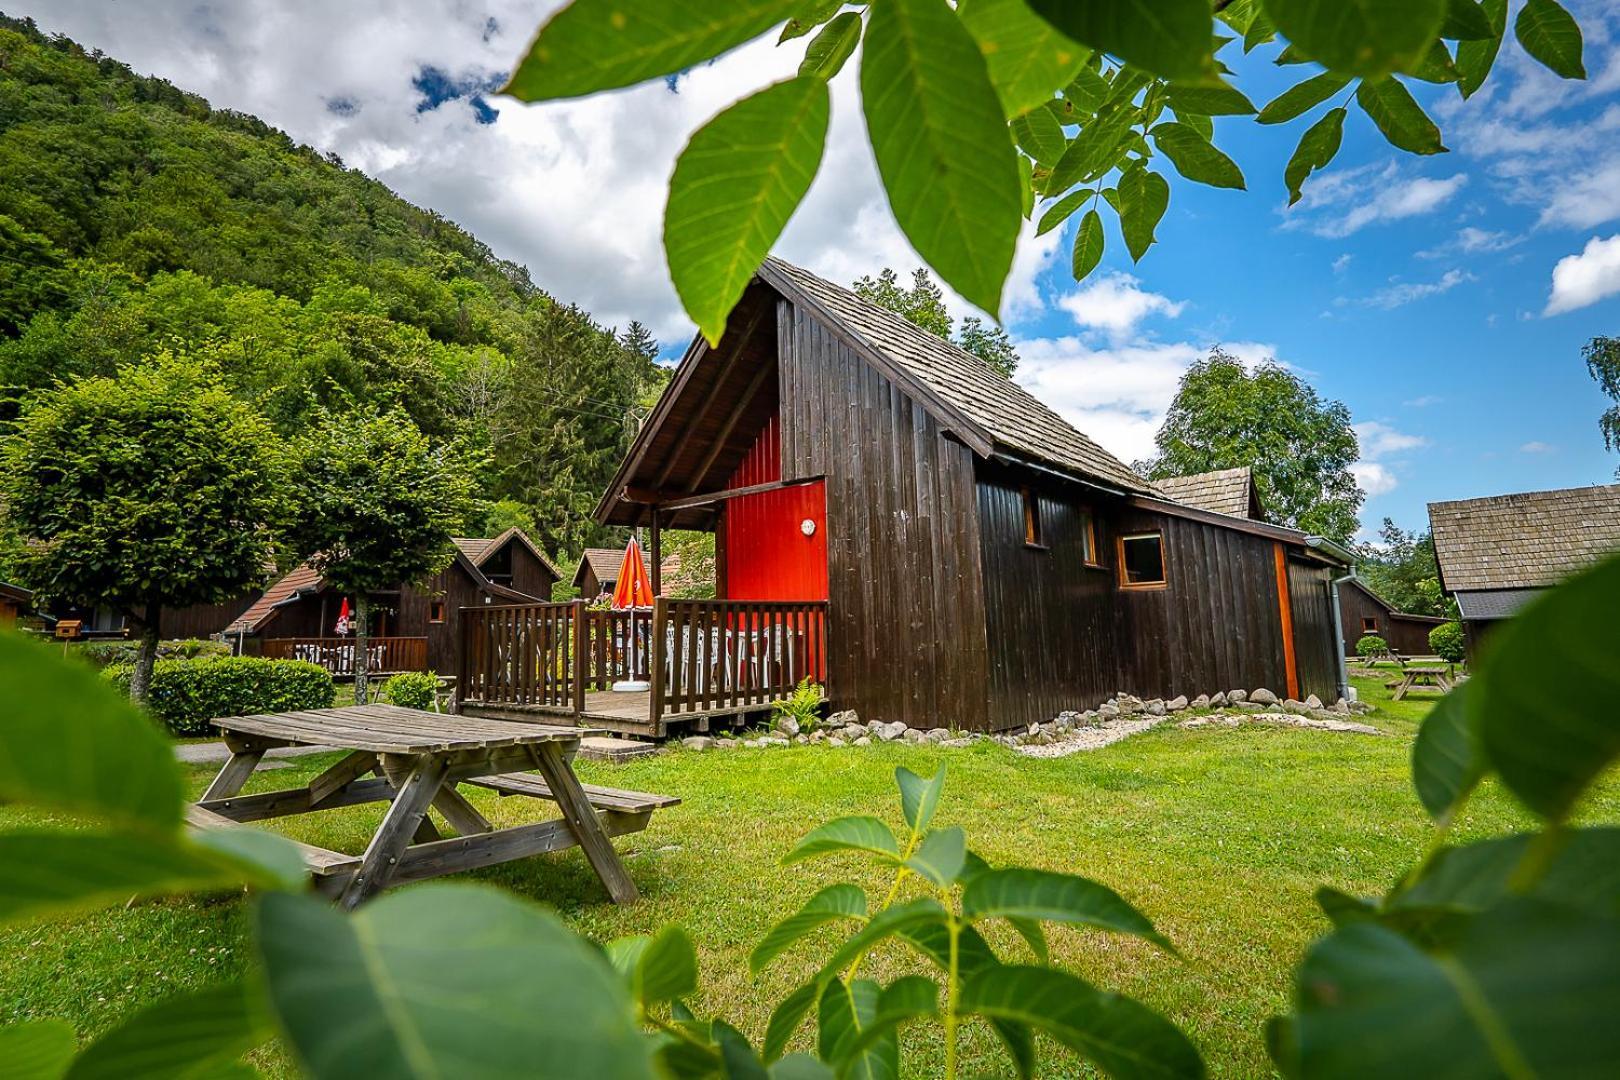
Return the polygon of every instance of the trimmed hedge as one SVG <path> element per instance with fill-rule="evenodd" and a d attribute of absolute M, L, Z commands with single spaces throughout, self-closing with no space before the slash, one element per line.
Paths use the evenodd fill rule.
<path fill-rule="evenodd" d="M 1430 632 L 1428 640 L 1432 651 L 1442 659 L 1452 663 L 1461 663 L 1465 658 L 1465 639 L 1463 629 L 1459 622 L 1453 621 L 1435 626 Z"/>
<path fill-rule="evenodd" d="M 208 721 L 218 717 L 332 707 L 336 687 L 330 673 L 317 665 L 295 660 L 270 660 L 254 657 L 205 657 L 191 660 L 159 660 L 155 666 L 147 704 L 148 710 L 176 736 L 196 736 L 216 733 Z M 117 664 L 104 669 L 102 676 L 127 693 L 133 665 Z"/>
<path fill-rule="evenodd" d="M 403 672 L 388 679 L 381 690 L 385 701 L 397 706 L 422 710 L 435 710 L 437 687 L 437 675 L 432 672 Z"/>

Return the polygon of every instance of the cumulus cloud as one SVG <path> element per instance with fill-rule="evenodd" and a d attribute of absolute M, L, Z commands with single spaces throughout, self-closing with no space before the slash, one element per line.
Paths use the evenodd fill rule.
<path fill-rule="evenodd" d="M 1398 487 L 1399 483 L 1392 471 L 1384 465 L 1378 463 L 1362 461 L 1351 465 L 1349 469 L 1361 489 L 1371 498 L 1390 493 Z"/>
<path fill-rule="evenodd" d="M 1056 305 L 1068 312 L 1080 327 L 1104 332 L 1115 338 L 1123 338 L 1133 334 L 1141 322 L 1153 315 L 1163 315 L 1172 318 L 1179 316 L 1186 304 L 1143 289 L 1139 280 L 1130 274 L 1112 271 L 1094 279 L 1082 287 L 1059 298 Z"/>
<path fill-rule="evenodd" d="M 488 88 L 513 68 L 535 29 L 563 0 L 376 0 L 365 5 L 293 0 L 269 4 L 206 4 L 183 0 L 109 4 L 99 0 L 25 0 L 7 11 L 33 15 L 46 30 L 65 34 L 225 107 L 250 112 L 469 229 L 502 257 L 526 265 L 537 285 L 617 326 L 638 318 L 669 344 L 692 333 L 669 280 L 660 242 L 667 175 L 691 132 L 732 101 L 796 70 L 804 46 L 757 42 L 688 72 L 672 86 L 662 81 L 615 93 L 529 106 L 491 94 Z M 887 265 L 904 271 L 922 262 L 894 224 L 867 143 L 851 64 L 834 85 L 834 118 L 818 180 L 778 246 L 780 254 L 844 284 Z M 1003 306 L 1010 320 L 1042 309 L 1035 280 L 1061 242 L 1057 231 L 1036 241 L 1031 225 L 1021 246 Z M 968 306 L 952 293 L 947 301 L 959 316 Z"/>
<path fill-rule="evenodd" d="M 1592 238 L 1581 253 L 1563 257 L 1554 268 L 1551 293 L 1544 314 L 1555 315 L 1585 307 L 1620 292 L 1620 233 L 1607 239 Z"/>
<path fill-rule="evenodd" d="M 1313 179 L 1305 188 L 1304 199 L 1287 214 L 1284 225 L 1289 228 L 1307 227 L 1317 235 L 1329 238 L 1343 238 L 1371 225 L 1422 216 L 1440 209 L 1462 190 L 1469 178 L 1461 173 L 1445 178 L 1419 177 L 1403 178 L 1396 163 L 1392 162 L 1382 168 L 1367 166 L 1328 173 Z"/>
<path fill-rule="evenodd" d="M 1426 437 L 1403 432 L 1384 422 L 1378 421 L 1366 421 L 1352 425 L 1361 447 L 1362 459 L 1372 461 L 1426 446 L 1430 442 Z"/>
<path fill-rule="evenodd" d="M 1436 281 L 1427 282 L 1393 283 L 1360 300 L 1361 304 L 1387 310 L 1391 310 L 1427 298 L 1445 293 L 1463 283 L 1474 280 L 1472 275 L 1453 268 Z"/>

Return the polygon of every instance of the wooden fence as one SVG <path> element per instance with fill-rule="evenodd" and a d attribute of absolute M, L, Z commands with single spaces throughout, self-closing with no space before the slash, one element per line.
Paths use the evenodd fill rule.
<path fill-rule="evenodd" d="M 577 709 L 582 699 L 584 683 L 576 678 L 573 636 L 584 612 L 584 605 L 576 602 L 468 607 L 460 610 L 464 638 L 458 688 L 462 700 L 489 703 L 540 705 Z"/>
<path fill-rule="evenodd" d="M 356 651 L 355 639 L 350 637 L 268 639 L 263 642 L 261 656 L 270 659 L 295 659 L 317 664 L 336 676 L 353 676 Z M 368 674 L 385 674 L 426 671 L 428 638 L 424 637 L 372 637 L 367 640 Z"/>
<path fill-rule="evenodd" d="M 787 696 L 805 678 L 824 683 L 826 675 L 826 602 L 781 601 L 671 600 L 660 597 L 655 600 L 653 638 L 656 650 L 652 674 L 652 715 L 744 710 Z"/>

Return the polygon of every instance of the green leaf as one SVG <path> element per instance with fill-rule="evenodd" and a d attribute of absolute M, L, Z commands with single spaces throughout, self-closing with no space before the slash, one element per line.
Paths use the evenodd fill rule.
<path fill-rule="evenodd" d="M 839 1065 L 876 1043 L 892 1038 L 900 1026 L 917 1019 L 939 1015 L 939 988 L 933 980 L 914 975 L 901 977 L 882 989 L 871 1017 L 863 1019 L 860 1030 L 853 1041 L 842 1044 Z"/>
<path fill-rule="evenodd" d="M 1398 79 L 1390 77 L 1384 79 L 1363 81 L 1357 90 L 1356 101 L 1393 146 L 1415 154 L 1426 155 L 1448 152 L 1441 141 L 1441 132 Z"/>
<path fill-rule="evenodd" d="M 971 918 L 998 917 L 1033 919 L 1094 927 L 1141 937 L 1172 953 L 1176 950 L 1148 919 L 1109 887 L 1083 877 L 1032 869 L 1010 868 L 990 871 L 973 879 L 964 890 L 962 899 L 963 913 Z"/>
<path fill-rule="evenodd" d="M 868 914 L 867 898 L 863 890 L 853 884 L 835 884 L 820 891 L 810 898 L 799 911 L 783 920 L 771 929 L 749 956 L 750 972 L 757 974 L 776 957 L 812 931 L 831 922 L 862 919 Z"/>
<path fill-rule="evenodd" d="M 1264 1034 L 1267 1051 L 1278 1071 L 1287 1080 L 1301 1080 L 1296 1022 L 1292 1016 L 1274 1016 L 1267 1019 Z"/>
<path fill-rule="evenodd" d="M 790 864 L 821 855 L 845 851 L 863 851 L 879 855 L 890 861 L 898 861 L 900 847 L 890 827 L 879 819 L 868 816 L 851 816 L 830 821 L 814 829 L 783 857 L 783 865 Z"/>
<path fill-rule="evenodd" d="M 1155 231 L 1167 208 L 1170 195 L 1168 182 L 1160 175 L 1138 165 L 1122 175 L 1118 188 L 1119 211 L 1123 236 L 1134 261 L 1138 261 L 1156 239 Z"/>
<path fill-rule="evenodd" d="M 582 96 L 680 72 L 742 44 L 809 6 L 804 0 L 730 0 L 722 5 L 705 0 L 662 0 L 654 5 L 632 3 L 628 0 L 575 0 L 552 16 L 539 32 L 502 92 L 529 102 Z"/>
<path fill-rule="evenodd" d="M 1027 156 L 1020 153 L 1017 157 L 1020 179 L 1021 215 L 1027 221 L 1032 216 L 1036 198 L 1033 175 L 1034 169 L 1034 162 Z"/>
<path fill-rule="evenodd" d="M 182 781 L 170 740 L 86 665 L 69 661 L 51 650 L 10 632 L 0 634 L 0 699 L 6 702 L 7 716 L 0 728 L 0 800 L 104 819 L 121 825 L 173 832 L 179 826 L 183 804 Z"/>
<path fill-rule="evenodd" d="M 1486 910 L 1510 898 L 1516 886 L 1524 895 L 1602 916 L 1620 916 L 1620 827 L 1595 827 L 1571 830 L 1543 872 L 1527 888 L 1516 885 L 1514 878 L 1535 845 L 1545 842 L 1536 834 L 1521 834 L 1443 849 L 1428 863 L 1419 879 L 1393 893 L 1386 902 L 1385 911 L 1397 912 L 1443 910 L 1468 914 Z"/>
<path fill-rule="evenodd" d="M 628 981 L 633 980 L 643 956 L 652 939 L 650 935 L 632 935 L 618 938 L 609 942 L 605 948 L 605 952 L 610 963 L 616 971 Z"/>
<path fill-rule="evenodd" d="M 1482 40 L 1491 38 L 1495 34 L 1491 18 L 1477 0 L 1448 0 L 1440 32 L 1441 37 L 1450 40 Z"/>
<path fill-rule="evenodd" d="M 195 846 L 215 852 L 249 870 L 252 883 L 265 888 L 276 888 L 298 891 L 309 886 L 309 871 L 297 846 L 285 837 L 256 828 L 228 828 L 198 831 L 189 838 Z"/>
<path fill-rule="evenodd" d="M 1010 915 L 1006 920 L 1024 940 L 1041 964 L 1049 963 L 1049 948 L 1042 925 L 1039 921 Z"/>
<path fill-rule="evenodd" d="M 731 106 L 698 131 L 678 159 L 672 176 L 664 225 L 664 245 L 672 278 L 686 310 L 711 344 L 718 344 L 730 313 L 809 188 L 822 158 L 830 111 L 828 86 L 820 77 L 802 76 L 773 85 Z"/>
<path fill-rule="evenodd" d="M 182 836 L 166 837 L 145 832 L 108 829 L 104 831 L 31 829 L 0 833 L 0 924 L 92 909 L 137 898 L 218 889 L 239 888 L 246 884 L 278 885 L 257 868 L 186 842 Z"/>
<path fill-rule="evenodd" d="M 1179 120 L 1197 132 L 1208 141 L 1212 141 L 1214 136 L 1214 124 L 1210 117 L 1195 113 L 1176 113 Z"/>
<path fill-rule="evenodd" d="M 835 1073 L 827 1066 L 809 1054 L 798 1052 L 784 1057 L 775 1063 L 769 1070 L 770 1080 L 835 1080 Z"/>
<path fill-rule="evenodd" d="M 1076 189 L 1046 208 L 1040 219 L 1037 229 L 1037 236 L 1042 235 L 1060 226 L 1082 206 L 1095 195 L 1089 189 Z"/>
<path fill-rule="evenodd" d="M 1090 56 L 1090 50 L 1068 38 L 1046 21 L 1033 14 L 1023 0 L 967 0 L 957 7 L 957 14 L 979 46 L 1006 117 L 1016 118 L 1044 103 L 1071 80 Z"/>
<path fill-rule="evenodd" d="M 745 1037 L 733 1027 L 720 1020 L 715 1020 L 713 1026 L 713 1034 L 720 1049 L 723 1074 L 728 1080 L 769 1080 L 769 1075 L 762 1062 Z"/>
<path fill-rule="evenodd" d="M 634 992 L 644 1004 L 660 1003 L 689 995 L 698 988 L 698 972 L 696 952 L 688 935 L 678 926 L 670 925 L 653 937 L 641 954 L 636 970 Z"/>
<path fill-rule="evenodd" d="M 1445 826 L 1485 774 L 1486 764 L 1475 734 L 1476 715 L 1471 709 L 1473 694 L 1472 683 L 1463 683 L 1439 702 L 1423 721 L 1412 749 L 1412 769 L 1414 786 L 1421 802 L 1438 825 Z"/>
<path fill-rule="evenodd" d="M 1254 115 L 1256 110 L 1251 100 L 1239 90 L 1224 83 L 1210 86 L 1196 86 L 1174 85 L 1169 88 L 1167 98 L 1169 104 L 1178 114 L 1189 113 L 1205 116 L 1238 115 Z"/>
<path fill-rule="evenodd" d="M 1611 704 L 1620 700 L 1620 623 L 1612 616 L 1620 607 L 1620 558 L 1612 558 L 1545 594 L 1501 627 L 1492 648 L 1474 681 L 1478 683 L 1479 732 L 1486 759 L 1518 798 L 1541 817 L 1556 821 L 1564 819 L 1594 779 L 1620 755 L 1620 714 Z"/>
<path fill-rule="evenodd" d="M 818 1018 L 819 1038 L 818 1047 L 821 1060 L 834 1064 L 840 1076 L 860 1078 L 864 1080 L 890 1080 L 898 1076 L 898 1041 L 892 1029 L 863 1048 L 859 1046 L 861 1032 L 875 1020 L 882 991 L 878 984 L 872 980 L 858 979 L 847 985 L 841 980 L 833 979 L 826 985 L 819 1002 Z"/>
<path fill-rule="evenodd" d="M 1101 217 L 1093 208 L 1083 217 L 1075 237 L 1072 256 L 1072 271 L 1075 282 L 1080 282 L 1092 273 L 1099 264 L 1104 253 L 1105 239 Z"/>
<path fill-rule="evenodd" d="M 171 1077 L 194 1076 L 214 1066 L 227 1064 L 274 1037 L 274 1025 L 258 992 L 240 981 L 174 995 L 148 1006 L 91 1044 L 74 1062 L 67 1074 L 68 1080 L 166 1080 Z"/>
<path fill-rule="evenodd" d="M 1348 110 L 1341 107 L 1331 110 L 1305 132 L 1285 169 L 1285 180 L 1290 194 L 1289 205 L 1297 203 L 1302 196 L 1303 184 L 1313 171 L 1323 168 L 1333 160 L 1341 146 L 1343 125 Z"/>
<path fill-rule="evenodd" d="M 1464 98 L 1468 98 L 1482 86 L 1492 69 L 1505 33 L 1508 0 L 1483 0 L 1483 9 L 1489 17 L 1492 35 L 1484 40 L 1463 40 L 1459 42 L 1456 55 L 1456 65 L 1460 74 L 1459 91 Z"/>
<path fill-rule="evenodd" d="M 927 830 L 936 812 L 947 774 L 942 764 L 931 777 L 925 780 L 905 767 L 896 767 L 895 778 L 901 794 L 902 810 L 904 819 L 913 832 L 919 834 Z"/>
<path fill-rule="evenodd" d="M 1324 915 L 1336 926 L 1343 926 L 1353 922 L 1376 918 L 1378 914 L 1377 906 L 1366 900 L 1327 886 L 1321 886 L 1316 891 L 1315 898 Z"/>
<path fill-rule="evenodd" d="M 778 1003 L 769 1019 L 763 1046 L 763 1059 L 768 1063 L 780 1058 L 786 1046 L 801 1025 L 805 1016 L 816 1006 L 820 995 L 822 983 L 818 978 L 804 984 Z"/>
<path fill-rule="evenodd" d="M 1085 66 L 1080 69 L 1063 92 L 1063 96 L 1073 107 L 1068 122 L 1078 124 L 1083 118 L 1096 112 L 1108 98 L 1110 83 L 1101 73 L 1090 66 Z M 1066 119 L 1060 115 L 1059 120 Z"/>
<path fill-rule="evenodd" d="M 77 1049 L 75 1030 L 63 1020 L 47 1019 L 0 1027 L 0 1062 L 4 1062 L 4 1075 L 10 1080 L 58 1080 L 65 1075 Z"/>
<path fill-rule="evenodd" d="M 860 40 L 862 25 L 859 13 L 845 12 L 830 20 L 809 44 L 798 71 L 800 76 L 814 76 L 828 81 L 836 76 L 853 53 Z"/>
<path fill-rule="evenodd" d="M 1583 59 L 1583 39 L 1578 25 L 1570 13 L 1554 0 L 1528 0 L 1515 21 L 1515 34 L 1520 43 L 1532 57 L 1560 76 L 1567 79 L 1583 79 L 1587 77 Z"/>
<path fill-rule="evenodd" d="M 1016 154 L 981 52 L 945 0 L 886 0 L 872 8 L 861 62 L 861 87 L 868 132 L 892 210 L 907 239 L 943 280 L 970 302 L 990 313 L 998 312 L 1005 280 L 1010 270 L 1023 212 Z"/>
<path fill-rule="evenodd" d="M 1620 1057 L 1620 1027 L 1611 1022 L 1620 1004 L 1620 922 L 1530 900 L 1515 900 L 1468 920 L 1459 937 L 1443 952 L 1431 956 L 1394 931 L 1368 922 L 1341 928 L 1312 946 L 1298 972 L 1296 1029 L 1302 1075 L 1314 1077 L 1429 1076 L 1596 1076 L 1605 1074 Z"/>
<path fill-rule="evenodd" d="M 1055 969 L 1023 966 L 990 967 L 967 980 L 960 993 L 960 1010 L 987 1017 L 1018 1022 L 1043 1031 L 1113 1077 L 1203 1077 L 1205 1068 L 1196 1049 L 1175 1026 L 1158 1014 L 1129 998 L 1098 990 L 1076 976 Z"/>
<path fill-rule="evenodd" d="M 954 826 L 933 831 L 928 834 L 905 865 L 936 886 L 943 888 L 953 884 L 963 869 L 966 849 L 965 833 L 962 828 Z"/>
<path fill-rule="evenodd" d="M 1347 77 L 1331 72 L 1324 72 L 1294 86 L 1266 105 L 1257 116 L 1258 123 L 1270 125 L 1288 122 L 1304 114 L 1346 87 L 1351 80 Z"/>
<path fill-rule="evenodd" d="M 1404 68 L 1421 57 L 1438 34 L 1446 11 L 1447 0 L 1266 0 L 1266 10 L 1293 46 L 1330 69 L 1345 75 L 1375 77 Z"/>
<path fill-rule="evenodd" d="M 1437 84 L 1455 83 L 1459 81 L 1460 75 L 1451 53 L 1443 41 L 1437 39 L 1422 59 L 1405 69 L 1405 74 L 1422 81 Z"/>
<path fill-rule="evenodd" d="M 919 926 L 934 926 L 943 930 L 945 925 L 945 909 L 932 897 L 921 897 L 910 901 L 894 905 L 875 914 L 857 933 L 846 939 L 823 966 L 817 979 L 823 981 L 834 977 L 857 957 L 883 940 Z"/>
<path fill-rule="evenodd" d="M 1106 105 L 1093 121 L 1084 125 L 1078 135 L 1071 141 L 1049 176 L 1045 189 L 1047 195 L 1055 197 L 1078 182 L 1089 182 L 1112 170 L 1120 159 L 1122 145 L 1141 112 L 1127 101 Z"/>
<path fill-rule="evenodd" d="M 542 909 L 488 887 L 432 883 L 385 895 L 347 917 L 318 899 L 271 893 L 258 904 L 256 934 L 273 1006 L 292 1048 L 311 1077 L 404 1076 L 652 1077 L 648 1043 L 639 1036 L 624 983 L 601 954 Z"/>
<path fill-rule="evenodd" d="M 779 45 L 791 40 L 805 36 L 835 16 L 844 6 L 844 0 L 819 0 L 810 7 L 805 15 L 790 18 L 784 25 L 778 40 Z"/>
<path fill-rule="evenodd" d="M 1069 0 L 1027 0 L 1034 11 L 1072 39 L 1165 78 L 1195 81 L 1209 79 L 1215 71 L 1212 43 L 1212 9 L 1208 0 L 1086 0 L 1082 4 Z"/>
<path fill-rule="evenodd" d="M 1179 122 L 1165 122 L 1154 127 L 1150 133 L 1155 145 L 1172 163 L 1180 174 L 1186 179 L 1216 187 L 1243 190 L 1246 186 L 1240 169 L 1234 161 L 1193 128 Z"/>
<path fill-rule="evenodd" d="M 1052 111 L 1046 108 L 1036 108 L 1012 121 L 1010 127 L 1017 145 L 1038 163 L 1049 166 L 1055 163 L 1062 155 L 1067 144 L 1061 125 Z"/>

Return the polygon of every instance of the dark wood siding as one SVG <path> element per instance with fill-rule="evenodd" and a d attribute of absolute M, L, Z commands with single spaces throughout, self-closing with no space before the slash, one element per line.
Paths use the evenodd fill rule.
<path fill-rule="evenodd" d="M 986 610 L 981 585 L 972 451 L 949 437 L 926 411 L 868 365 L 830 329 L 784 301 L 778 305 L 778 379 L 783 479 L 826 478 L 830 608 L 828 692 L 836 707 L 856 708 L 865 720 L 903 721 L 914 727 L 986 727 Z"/>
<path fill-rule="evenodd" d="M 1325 703 L 1332 703 L 1338 698 L 1339 650 L 1341 643 L 1340 628 L 1334 624 L 1330 590 L 1334 570 L 1323 565 L 1291 558 L 1288 564 L 1288 572 L 1300 698 L 1315 694 Z"/>
<path fill-rule="evenodd" d="M 1363 619 L 1373 619 L 1376 623 L 1375 633 L 1386 641 L 1394 651 L 1407 655 L 1429 655 L 1428 633 L 1442 620 L 1429 620 L 1394 611 L 1374 595 L 1358 585 L 1346 583 L 1340 586 L 1342 625 L 1342 642 L 1346 656 L 1354 656 L 1356 644 L 1363 635 Z"/>
<path fill-rule="evenodd" d="M 254 591 L 221 603 L 213 604 L 198 604 L 176 609 L 171 608 L 163 610 L 161 631 L 165 638 L 174 639 L 209 638 L 220 633 L 235 619 L 244 612 L 259 595 L 261 591 Z"/>

